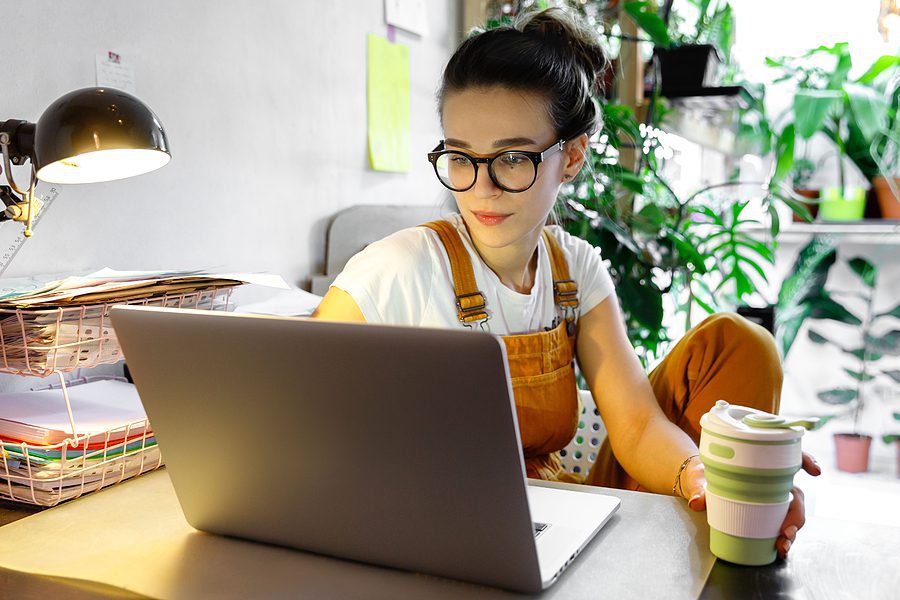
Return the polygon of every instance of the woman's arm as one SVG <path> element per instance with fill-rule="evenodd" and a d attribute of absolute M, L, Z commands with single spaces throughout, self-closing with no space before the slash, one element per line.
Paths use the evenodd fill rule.
<path fill-rule="evenodd" d="M 357 322 L 367 322 L 356 301 L 345 291 L 332 286 L 328 291 L 314 312 L 311 317 L 332 321 Z"/>
<path fill-rule="evenodd" d="M 614 454 L 626 471 L 647 490 L 671 495 L 676 476 L 683 461 L 699 452 L 694 443 L 682 430 L 669 421 L 659 406 L 649 381 L 627 337 L 615 294 L 611 294 L 604 301 L 579 318 L 577 344 L 579 365 L 589 385 L 608 432 Z M 685 493 L 695 486 L 682 486 Z"/>

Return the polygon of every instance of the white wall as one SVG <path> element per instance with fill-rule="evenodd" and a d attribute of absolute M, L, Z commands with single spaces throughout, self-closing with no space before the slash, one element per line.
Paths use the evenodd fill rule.
<path fill-rule="evenodd" d="M 427 3 L 429 34 L 422 37 L 397 30 L 397 40 L 410 47 L 411 85 L 412 172 L 401 174 L 376 173 L 367 168 L 366 123 L 366 33 L 386 35 L 382 0 L 133 1 L 111 0 L 28 1 L 0 0 L 0 14 L 5 25 L 4 82 L 0 90 L 0 119 L 19 118 L 34 121 L 53 100 L 71 90 L 95 84 L 95 54 L 112 50 L 136 67 L 136 94 L 158 114 L 166 129 L 174 158 L 166 168 L 137 178 L 104 184 L 65 186 L 37 230 L 5 273 L 5 277 L 86 270 L 107 266 L 120 269 L 199 268 L 274 272 L 299 285 L 322 268 L 325 224 L 336 211 L 357 203 L 436 204 L 444 197 L 424 156 L 441 136 L 433 99 L 441 71 L 453 48 L 460 11 L 455 0 L 432 0 Z"/>
<path fill-rule="evenodd" d="M 67 0 L 0 0 L 0 17 L 5 25 L 3 84 L 0 88 L 0 120 L 14 118 L 35 121 L 51 102 L 66 92 L 95 84 L 95 54 L 114 50 L 136 68 L 136 94 L 155 111 L 166 128 L 174 160 L 156 172 L 123 181 L 81 186 L 61 186 L 59 196 L 3 277 L 92 270 L 107 266 L 118 269 L 206 268 L 233 271 L 267 271 L 281 274 L 291 284 L 302 285 L 324 265 L 324 228 L 334 212 L 357 203 L 438 204 L 446 197 L 424 156 L 441 137 L 434 97 L 441 71 L 456 44 L 460 8 L 455 0 L 428 0 L 428 34 L 423 37 L 397 30 L 396 40 L 410 47 L 412 172 L 399 175 L 368 170 L 366 122 L 366 34 L 387 35 L 382 0 L 191 0 Z M 52 382 L 0 375 L 0 390 L 23 389 Z M 20 230 L 20 224 L 1 223 L 0 246 Z M 24 183 L 26 172 L 17 169 L 19 184 Z M 104 366 L 92 374 L 116 370 Z"/>

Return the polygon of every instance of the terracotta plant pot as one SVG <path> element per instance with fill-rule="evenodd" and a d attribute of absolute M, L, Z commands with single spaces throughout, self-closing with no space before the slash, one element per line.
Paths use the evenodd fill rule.
<path fill-rule="evenodd" d="M 808 189 L 794 188 L 794 192 L 799 196 L 810 199 L 818 199 L 820 196 L 820 190 Z M 804 204 L 810 212 L 814 220 L 816 218 L 818 211 L 818 203 L 804 203 Z M 805 220 L 796 213 L 792 213 L 792 220 L 795 222 L 805 222 Z"/>
<path fill-rule="evenodd" d="M 875 188 L 881 213 L 883 219 L 896 220 L 900 220 L 900 201 L 893 193 L 886 178 L 882 176 L 878 176 L 873 179 L 873 187 Z M 894 177 L 895 186 L 900 190 L 900 178 Z"/>
<path fill-rule="evenodd" d="M 842 471 L 852 473 L 864 472 L 868 471 L 869 455 L 872 437 L 867 435 L 846 433 L 836 433 L 834 436 L 836 452 L 836 460 L 837 468 Z"/>

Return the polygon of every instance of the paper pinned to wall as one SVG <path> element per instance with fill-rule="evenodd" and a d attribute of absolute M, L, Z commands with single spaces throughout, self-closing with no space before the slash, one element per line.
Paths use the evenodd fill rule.
<path fill-rule="evenodd" d="M 401 44 L 393 44 L 381 37 L 368 34 L 368 143 L 370 166 L 373 170 L 382 171 L 405 172 L 410 170 L 411 143 L 410 138 L 410 75 L 409 48 Z"/>
<path fill-rule="evenodd" d="M 110 51 L 105 53 L 100 53 L 96 55 L 96 78 L 98 87 L 108 87 L 123 91 L 131 94 L 135 94 L 135 78 L 134 67 L 124 61 L 120 55 Z"/>
<path fill-rule="evenodd" d="M 428 33 L 426 6 L 425 0 L 385 0 L 385 22 L 390 25 L 424 36 Z"/>

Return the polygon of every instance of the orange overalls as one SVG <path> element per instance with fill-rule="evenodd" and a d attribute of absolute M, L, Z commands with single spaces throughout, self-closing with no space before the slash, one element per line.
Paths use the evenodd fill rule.
<path fill-rule="evenodd" d="M 597 458 L 587 478 L 563 471 L 558 452 L 569 443 L 575 434 L 580 412 L 574 369 L 575 345 L 575 312 L 578 306 L 576 283 L 570 279 L 567 262 L 555 237 L 545 229 L 543 237 L 550 257 L 555 302 L 566 318 L 551 330 L 527 334 L 500 336 L 506 347 L 527 474 L 530 477 L 636 490 L 639 485 L 626 473 L 613 454 L 608 436 L 598 451 Z M 780 357 L 771 335 L 761 327 L 731 313 L 712 315 L 687 333 L 648 377 L 660 407 L 667 417 L 698 443 L 700 431 L 699 420 L 719 399 L 773 413 L 778 412 L 782 380 Z M 477 287 L 470 258 L 456 229 L 447 221 L 435 221 L 424 225 L 437 233 L 449 257 L 460 322 L 470 324 L 487 319 L 484 297 Z"/>
<path fill-rule="evenodd" d="M 570 279 L 566 260 L 555 237 L 545 229 L 544 240 L 550 256 L 555 303 L 566 316 L 553 329 L 536 333 L 501 336 L 506 348 L 526 469 L 527 477 L 551 480 L 580 481 L 563 470 L 558 453 L 575 436 L 580 412 L 574 367 L 575 347 L 575 312 L 578 305 L 576 283 Z M 477 287 L 470 258 L 456 229 L 447 221 L 435 221 L 424 225 L 438 234 L 449 257 L 457 301 L 459 321 L 470 324 L 487 319 L 484 297 Z"/>

